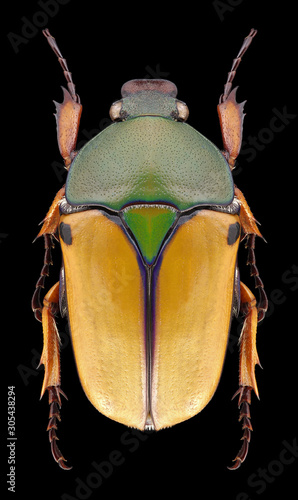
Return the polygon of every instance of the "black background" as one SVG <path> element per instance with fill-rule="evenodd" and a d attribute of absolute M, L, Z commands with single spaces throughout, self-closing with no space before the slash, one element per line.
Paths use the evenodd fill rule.
<path fill-rule="evenodd" d="M 7 386 L 14 385 L 16 394 L 16 493 L 8 493 L 14 499 L 27 495 L 32 499 L 109 498 L 114 495 L 141 497 L 145 494 L 154 498 L 157 492 L 202 498 L 238 500 L 294 497 L 298 455 L 286 450 L 287 445 L 297 444 L 297 296 L 298 284 L 296 230 L 297 169 L 296 136 L 298 114 L 294 92 L 296 41 L 294 20 L 296 16 L 292 2 L 229 1 L 170 4 L 81 2 L 70 0 L 63 5 L 56 2 L 13 2 L 6 6 L 4 41 L 5 53 L 2 57 L 2 82 L 8 84 L 2 94 L 2 105 L 5 109 L 2 131 L 1 259 L 2 307 L 1 315 L 3 380 L 2 413 L 6 417 Z M 257 241 L 257 263 L 269 297 L 269 312 L 259 328 L 258 351 L 264 369 L 256 368 L 260 401 L 253 395 L 252 414 L 253 436 L 247 460 L 237 472 L 226 469 L 239 449 L 241 433 L 236 402 L 230 399 L 237 388 L 239 321 L 234 321 L 223 374 L 216 394 L 202 413 L 186 422 L 149 436 L 128 434 L 125 427 L 104 417 L 95 410 L 84 395 L 77 376 L 66 325 L 61 319 L 59 325 L 62 338 L 62 385 L 69 399 L 63 405 L 59 432 L 61 449 L 74 469 L 63 472 L 52 459 L 46 431 L 48 408 L 46 397 L 38 402 L 44 370 L 35 370 L 42 347 L 41 325 L 35 321 L 30 309 L 30 300 L 43 261 L 43 242 L 32 244 L 40 222 L 65 179 L 56 140 L 53 99 L 62 101 L 61 85 L 65 85 L 61 68 L 40 31 L 48 27 L 67 60 L 83 105 L 79 144 L 108 124 L 110 103 L 120 98 L 120 86 L 131 78 L 160 77 L 176 82 L 179 98 L 188 104 L 190 111 L 189 123 L 221 148 L 221 137 L 216 108 L 227 74 L 244 38 L 253 27 L 259 31 L 238 70 L 234 85 L 239 85 L 238 101 L 246 100 L 243 150 L 235 174 L 235 182 L 243 190 L 267 242 Z M 1 432 L 4 454 L 1 485 L 6 493 L 6 475 L 9 471 L 6 423 Z M 245 264 L 246 253 L 241 250 L 239 258 L 243 281 L 254 287 Z M 58 247 L 47 287 L 57 281 L 60 257 Z M 16 47 L 7 37 L 8 33 L 24 37 Z M 95 474 L 94 461 L 102 468 L 102 484 Z M 257 141 L 250 151 L 247 144 L 253 136 Z M 119 465 L 113 465 L 111 459 L 116 456 Z M 284 121 L 273 119 L 279 112 Z M 52 14 L 44 14 L 44 3 Z"/>

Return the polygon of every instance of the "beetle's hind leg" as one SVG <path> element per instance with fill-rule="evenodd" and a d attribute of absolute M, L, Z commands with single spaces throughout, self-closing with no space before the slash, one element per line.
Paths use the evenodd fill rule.
<path fill-rule="evenodd" d="M 243 437 L 242 436 L 243 444 L 234 460 L 235 464 L 228 468 L 232 470 L 237 469 L 246 458 L 250 441 L 252 428 L 250 420 L 250 411 L 249 406 L 251 402 L 251 392 L 253 389 L 258 398 L 259 397 L 255 374 L 255 364 L 260 364 L 256 346 L 256 338 L 258 318 L 258 311 L 256 299 L 247 286 L 240 282 L 241 305 L 240 310 L 245 316 L 242 330 L 239 341 L 240 347 L 239 380 L 239 388 L 233 398 L 239 394 L 239 399 L 238 406 L 240 409 L 240 415 L 239 419 L 242 423 Z"/>
<path fill-rule="evenodd" d="M 49 432 L 49 440 L 51 444 L 51 450 L 54 458 L 63 469 L 72 469 L 65 464 L 66 461 L 57 445 L 58 438 L 56 434 L 57 426 L 57 420 L 61 421 L 60 416 L 61 401 L 60 394 L 66 397 L 60 386 L 61 382 L 60 371 L 60 340 L 54 316 L 58 309 L 59 305 L 59 282 L 57 282 L 49 291 L 44 298 L 43 302 L 42 317 L 43 334 L 44 338 L 43 345 L 43 349 L 39 365 L 44 364 L 45 370 L 44 379 L 41 394 L 41 398 L 47 388 L 50 406 L 49 419 L 49 423 L 47 429 Z"/>

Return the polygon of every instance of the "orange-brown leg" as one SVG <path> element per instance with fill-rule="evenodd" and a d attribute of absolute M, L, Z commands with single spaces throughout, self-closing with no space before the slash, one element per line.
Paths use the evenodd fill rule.
<path fill-rule="evenodd" d="M 66 461 L 57 445 L 57 420 L 60 420 L 60 415 L 61 401 L 60 394 L 66 397 L 60 386 L 61 385 L 60 366 L 60 340 L 54 316 L 57 311 L 59 302 L 59 282 L 57 282 L 49 291 L 44 298 L 43 303 L 42 316 L 43 338 L 43 349 L 39 365 L 43 364 L 45 369 L 43 385 L 41 392 L 41 398 L 48 389 L 50 409 L 49 416 L 49 423 L 47 429 L 49 432 L 49 440 L 51 444 L 51 450 L 54 458 L 63 469 L 72 469 L 65 464 Z"/>
<path fill-rule="evenodd" d="M 56 110 L 57 137 L 59 149 L 62 157 L 63 157 L 66 169 L 69 169 L 70 164 L 76 153 L 75 149 L 79 127 L 80 119 L 82 111 L 82 107 L 79 96 L 76 92 L 71 73 L 68 68 L 66 60 L 63 57 L 58 47 L 55 39 L 50 33 L 48 29 L 44 29 L 43 32 L 49 44 L 56 55 L 64 73 L 67 82 L 68 90 L 62 87 L 64 96 L 63 103 L 59 103 L 55 102 Z"/>
<path fill-rule="evenodd" d="M 40 294 L 41 296 L 41 291 L 44 287 L 45 279 L 49 274 L 49 267 L 52 263 L 51 249 L 54 248 L 54 243 L 53 238 L 57 239 L 57 231 L 59 223 L 59 206 L 61 201 L 65 194 L 65 186 L 58 191 L 58 192 L 43 222 L 43 226 L 34 241 L 41 236 L 44 236 L 44 244 L 45 248 L 44 261 L 40 276 L 36 284 L 36 287 L 32 298 L 31 305 L 35 317 L 38 321 L 42 321 L 42 308 Z"/>
<path fill-rule="evenodd" d="M 260 364 L 257 352 L 256 343 L 256 338 L 258 318 L 258 311 L 255 297 L 246 285 L 240 282 L 241 302 L 240 311 L 245 314 L 244 323 L 239 341 L 240 347 L 239 380 L 239 388 L 233 397 L 239 394 L 239 399 L 238 406 L 240 409 L 240 415 L 239 419 L 242 423 L 243 437 L 242 436 L 243 444 L 234 460 L 235 464 L 228 468 L 232 470 L 239 468 L 242 463 L 246 458 L 250 441 L 252 428 L 250 420 L 250 413 L 249 406 L 251 402 L 251 392 L 253 389 L 259 399 L 259 395 L 255 375 L 255 364 Z"/>
<path fill-rule="evenodd" d="M 258 314 L 258 321 L 261 321 L 265 316 L 268 306 L 268 300 L 265 292 L 263 283 L 259 275 L 259 272 L 257 268 L 254 250 L 255 246 L 255 238 L 258 236 L 264 239 L 257 226 L 256 221 L 247 203 L 243 194 L 239 188 L 235 187 L 235 195 L 240 203 L 240 220 L 243 237 L 242 239 L 246 238 L 245 246 L 248 250 L 248 257 L 247 264 L 250 265 L 251 274 L 254 278 L 255 284 L 255 288 L 258 289 L 259 294 L 259 298 L 257 306 Z"/>
<path fill-rule="evenodd" d="M 220 97 L 219 103 L 217 109 L 219 117 L 224 149 L 223 153 L 229 164 L 231 169 L 233 169 L 235 165 L 235 161 L 239 154 L 242 142 L 243 124 L 244 114 L 243 110 L 245 102 L 239 103 L 236 102 L 236 92 L 237 88 L 232 89 L 232 82 L 235 76 L 238 67 L 244 54 L 248 48 L 257 31 L 252 29 L 249 34 L 245 39 L 237 56 L 233 61 L 231 70 L 228 74 L 227 82 L 224 87 L 224 92 Z"/>

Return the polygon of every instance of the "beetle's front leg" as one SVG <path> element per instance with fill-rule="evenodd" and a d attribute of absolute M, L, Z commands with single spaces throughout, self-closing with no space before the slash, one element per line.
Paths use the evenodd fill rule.
<path fill-rule="evenodd" d="M 259 397 L 255 374 L 255 364 L 260 364 L 257 352 L 256 343 L 256 338 L 258 318 L 258 311 L 255 297 L 246 285 L 240 282 L 241 304 L 240 311 L 245 314 L 244 323 L 239 341 L 240 347 L 239 380 L 239 388 L 234 397 L 239 394 L 239 399 L 238 406 L 240 409 L 240 415 L 239 420 L 242 420 L 243 440 L 242 446 L 234 460 L 235 464 L 228 469 L 237 469 L 245 459 L 247 455 L 251 434 L 252 428 L 250 420 L 250 413 L 249 406 L 251 402 L 251 392 L 253 389 L 258 398 Z"/>
<path fill-rule="evenodd" d="M 47 39 L 49 44 L 56 55 L 64 73 L 67 82 L 68 90 L 62 87 L 64 98 L 62 103 L 55 102 L 56 110 L 57 137 L 59 149 L 64 161 L 66 170 L 68 170 L 72 160 L 76 154 L 75 150 L 81 115 L 82 111 L 82 107 L 79 96 L 76 92 L 71 73 L 68 68 L 66 59 L 64 59 L 61 53 L 54 37 L 50 34 L 48 29 L 44 29 L 43 33 Z"/>
<path fill-rule="evenodd" d="M 239 65 L 243 56 L 257 32 L 253 28 L 245 39 L 237 56 L 233 61 L 231 70 L 228 74 L 227 82 L 224 87 L 224 92 L 220 97 L 219 103 L 217 108 L 219 117 L 224 149 L 223 153 L 232 169 L 234 168 L 236 159 L 239 154 L 242 142 L 243 126 L 243 122 L 245 114 L 243 110 L 245 102 L 237 103 L 236 98 L 236 93 L 237 87 L 232 89 L 232 83 Z"/>
<path fill-rule="evenodd" d="M 49 291 L 44 298 L 43 303 L 42 316 L 43 338 L 43 349 L 39 365 L 43 364 L 45 369 L 44 379 L 41 394 L 41 398 L 47 389 L 48 390 L 50 409 L 49 416 L 49 423 L 47 429 L 51 446 L 52 453 L 54 458 L 63 469 L 70 469 L 71 467 L 66 466 L 64 458 L 57 445 L 57 437 L 56 433 L 57 427 L 57 420 L 60 420 L 60 415 L 61 401 L 60 394 L 65 395 L 60 386 L 61 382 L 60 371 L 60 340 L 54 316 L 57 311 L 59 302 L 59 282 L 57 282 Z"/>

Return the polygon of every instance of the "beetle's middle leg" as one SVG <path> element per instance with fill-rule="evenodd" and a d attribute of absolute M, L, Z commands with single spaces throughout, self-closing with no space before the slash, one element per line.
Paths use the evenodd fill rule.
<path fill-rule="evenodd" d="M 239 378 L 239 388 L 234 397 L 239 394 L 239 399 L 238 406 L 240 409 L 240 415 L 239 420 L 242 420 L 243 439 L 243 444 L 234 460 L 235 464 L 228 469 L 237 469 L 245 459 L 247 455 L 251 434 L 252 428 L 250 420 L 250 413 L 249 406 L 251 402 L 251 392 L 253 389 L 257 397 L 259 397 L 255 374 L 255 364 L 260 364 L 256 346 L 256 338 L 258 318 L 258 311 L 256 299 L 253 294 L 247 286 L 240 282 L 240 293 L 241 303 L 240 310 L 245 316 L 242 330 L 239 341 L 240 347 Z"/>
<path fill-rule="evenodd" d="M 263 283 L 259 275 L 258 268 L 257 270 L 254 248 L 255 250 L 255 240 L 256 236 L 263 238 L 259 230 L 255 219 L 249 207 L 243 194 L 238 187 L 235 186 L 235 195 L 240 203 L 240 220 L 243 236 L 242 234 L 242 239 L 246 238 L 245 246 L 248 250 L 248 257 L 247 264 L 250 265 L 251 274 L 254 278 L 255 284 L 255 288 L 258 289 L 259 294 L 259 298 L 257 306 L 258 312 L 258 321 L 264 319 L 268 306 L 268 300 L 265 292 Z"/>
<path fill-rule="evenodd" d="M 31 306 L 35 316 L 38 321 L 42 321 L 42 317 L 41 290 L 44 287 L 45 279 L 49 274 L 49 267 L 52 263 L 51 249 L 54 248 L 53 238 L 57 239 L 57 233 L 60 215 L 59 212 L 59 206 L 61 201 L 65 194 L 65 187 L 63 187 L 57 193 L 45 218 L 41 229 L 34 241 L 38 238 L 42 236 L 44 237 L 44 242 L 45 250 L 44 261 L 40 276 L 36 284 L 36 287 L 31 302 Z"/>
<path fill-rule="evenodd" d="M 41 394 L 42 398 L 47 388 L 48 392 L 50 406 L 48 430 L 52 453 L 54 458 L 63 469 L 70 469 L 71 467 L 66 466 L 64 458 L 57 445 L 57 437 L 56 433 L 57 427 L 57 420 L 60 420 L 60 413 L 61 401 L 60 394 L 66 397 L 60 386 L 61 385 L 60 368 L 60 339 L 54 316 L 58 309 L 59 305 L 59 282 L 57 282 L 49 291 L 44 298 L 43 303 L 42 316 L 43 338 L 43 349 L 39 365 L 44 364 L 45 370 L 44 379 Z"/>

